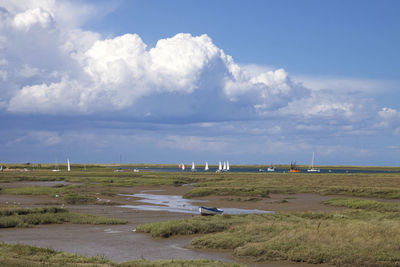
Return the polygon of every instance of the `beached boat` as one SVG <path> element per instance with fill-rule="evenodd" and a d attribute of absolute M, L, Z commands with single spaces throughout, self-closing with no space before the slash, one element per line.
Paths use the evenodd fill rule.
<path fill-rule="evenodd" d="M 199 209 L 200 214 L 203 216 L 212 215 L 216 215 L 224 213 L 222 209 L 208 207 L 200 206 Z"/>
<path fill-rule="evenodd" d="M 299 168 L 296 166 L 296 162 L 294 161 L 293 163 L 292 161 L 290 167 L 289 172 L 292 173 L 297 173 L 301 172 Z"/>
<path fill-rule="evenodd" d="M 306 171 L 309 172 L 318 172 L 319 174 L 320 170 L 321 169 L 315 169 L 314 166 L 314 160 L 315 154 L 313 151 L 312 159 L 311 168 Z"/>
<path fill-rule="evenodd" d="M 55 172 L 59 172 L 60 170 L 58 167 L 58 160 L 56 157 L 56 161 L 55 168 L 51 171 Z"/>

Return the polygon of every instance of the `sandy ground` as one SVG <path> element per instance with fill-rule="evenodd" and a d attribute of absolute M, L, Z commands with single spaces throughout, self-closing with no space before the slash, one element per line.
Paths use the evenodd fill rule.
<path fill-rule="evenodd" d="M 145 223 L 186 218 L 197 215 L 181 213 L 142 211 L 109 205 L 65 205 L 68 210 L 125 219 L 130 222 L 125 225 L 114 225 L 110 226 L 65 224 L 59 225 L 43 225 L 39 227 L 29 228 L 0 229 L 0 241 L 8 243 L 19 243 L 51 248 L 63 251 L 89 256 L 103 256 L 115 262 L 121 262 L 136 259 L 187 259 L 204 258 L 242 263 L 252 266 L 274 266 L 278 267 L 291 266 L 316 266 L 314 265 L 289 263 L 285 262 L 270 262 L 259 264 L 251 263 L 233 257 L 230 252 L 214 250 L 196 250 L 186 248 L 193 236 L 177 237 L 165 239 L 153 239 L 147 234 L 132 232 L 136 225 Z M 199 200 L 208 200 L 207 205 L 230 208 L 230 207 L 271 211 L 329 211 L 343 209 L 322 205 L 322 201 L 332 198 L 332 196 L 322 196 L 311 194 L 281 195 L 276 194 L 268 198 L 257 201 L 246 201 L 245 197 L 238 201 L 233 201 L 231 197 L 219 197 L 215 196 L 199 198 Z M 45 205 L 60 205 L 58 199 L 44 196 L 17 196 L 0 194 L 0 206 L 12 204 L 24 207 L 37 207 Z M 182 195 L 191 189 L 191 186 L 173 187 L 175 186 L 147 187 L 142 186 L 131 188 L 118 188 L 125 194 L 133 194 L 151 190 L 151 194 L 174 195 Z M 0 187 L 14 187 L 30 185 L 52 186 L 60 182 L 17 182 L 0 184 Z M 108 200 L 122 204 L 137 205 L 137 198 L 119 195 L 100 200 L 104 201 Z"/>

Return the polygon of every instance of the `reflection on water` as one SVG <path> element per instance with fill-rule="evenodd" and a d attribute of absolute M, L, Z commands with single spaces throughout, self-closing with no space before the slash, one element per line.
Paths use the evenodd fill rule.
<path fill-rule="evenodd" d="M 140 193 L 136 194 L 131 195 L 125 194 L 122 196 L 126 196 L 140 198 L 142 199 L 135 201 L 145 203 L 152 205 L 122 205 L 118 207 L 130 208 L 139 210 L 150 211 L 162 211 L 175 212 L 196 214 L 200 213 L 198 211 L 199 206 L 193 204 L 195 201 L 196 203 L 203 202 L 209 202 L 206 200 L 199 200 L 185 199 L 181 196 L 171 195 L 157 195 L 145 193 Z M 224 210 L 224 214 L 243 214 L 266 213 L 273 213 L 270 211 L 266 211 L 254 209 L 244 209 L 228 208 L 218 207 Z"/>

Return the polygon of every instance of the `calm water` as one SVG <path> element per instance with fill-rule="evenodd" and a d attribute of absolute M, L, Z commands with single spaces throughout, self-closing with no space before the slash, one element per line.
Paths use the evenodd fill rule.
<path fill-rule="evenodd" d="M 122 205 L 118 207 L 129 208 L 138 210 L 151 211 L 163 211 L 184 213 L 197 214 L 199 213 L 198 209 L 199 207 L 198 205 L 194 205 L 194 203 L 205 202 L 209 202 L 206 200 L 199 200 L 185 199 L 181 196 L 171 195 L 159 195 L 147 193 L 140 193 L 136 194 L 123 194 L 123 196 L 141 198 L 140 200 L 135 200 L 135 202 L 147 203 L 143 205 Z M 254 209 L 244 209 L 228 208 L 218 207 L 224 210 L 224 214 L 234 214 L 273 213 L 270 211 L 266 211 Z"/>
<path fill-rule="evenodd" d="M 331 169 L 333 170 L 325 169 L 321 169 L 319 173 L 400 173 L 400 171 L 378 170 L 374 170 L 352 169 Z M 177 167 L 175 168 L 134 168 L 122 167 L 121 170 L 133 171 L 133 169 L 138 169 L 140 173 L 140 171 L 168 172 L 179 172 L 190 173 L 192 172 L 190 168 L 188 168 L 183 171 Z M 236 168 L 232 167 L 229 172 L 239 173 L 237 172 L 246 173 L 264 173 L 266 174 L 271 173 L 275 173 L 266 171 L 268 167 L 265 167 L 262 172 L 261 170 L 256 168 Z M 202 172 L 215 173 L 217 170 L 217 168 L 212 168 L 208 171 L 206 171 L 202 168 L 198 168 L 195 172 Z M 276 169 L 276 173 L 285 173 L 289 172 L 289 169 Z M 301 169 L 301 173 L 308 173 L 306 169 Z M 224 173 L 226 172 L 221 172 Z"/>

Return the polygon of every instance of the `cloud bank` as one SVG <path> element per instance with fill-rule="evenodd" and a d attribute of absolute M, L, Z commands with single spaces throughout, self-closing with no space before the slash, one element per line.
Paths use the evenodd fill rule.
<path fill-rule="evenodd" d="M 358 109 L 351 100 L 317 92 L 293 81 L 284 69 L 268 70 L 256 69 L 239 65 L 220 48 L 216 46 L 208 35 L 193 36 L 187 33 L 179 33 L 172 37 L 159 40 L 154 47 L 148 47 L 137 34 L 126 34 L 103 40 L 98 33 L 80 30 L 79 19 L 75 17 L 69 18 L 70 25 L 66 23 L 65 11 L 74 8 L 64 2 L 46 1 L 32 1 L 24 4 L 10 2 L 1 8 L 1 36 L 2 44 L 0 77 L 4 80 L 2 103 L 7 112 L 49 114 L 92 114 L 98 112 L 124 111 L 136 116 L 150 116 L 155 117 L 164 115 L 203 118 L 209 118 L 208 111 L 218 112 L 216 117 L 230 119 L 238 116 L 242 119 L 262 118 L 272 116 L 281 116 L 302 115 L 307 118 L 312 117 L 357 116 Z M 172 111 L 180 102 L 182 107 Z M 157 107 L 156 102 L 165 102 Z M 192 103 L 197 99 L 199 104 Z"/>
<path fill-rule="evenodd" d="M 292 77 L 283 69 L 252 65 L 241 65 L 235 62 L 233 57 L 215 45 L 211 37 L 206 34 L 194 36 L 189 33 L 179 33 L 169 38 L 161 39 L 152 47 L 148 46 L 138 34 L 132 33 L 104 38 L 101 34 L 83 29 L 84 22 L 98 12 L 98 8 L 85 3 L 49 0 L 33 1 L 3 1 L 0 5 L 0 114 L 13 115 L 106 116 L 116 119 L 122 116 L 136 122 L 164 123 L 173 125 L 180 121 L 191 126 L 184 129 L 172 125 L 171 131 L 165 130 L 165 140 L 156 135 L 153 140 L 145 139 L 148 144 L 155 143 L 162 148 L 179 148 L 183 150 L 216 151 L 229 151 L 230 144 L 235 143 L 238 150 L 257 154 L 267 147 L 298 153 L 303 150 L 312 148 L 312 138 L 316 133 L 321 138 L 337 139 L 336 152 L 345 151 L 342 136 L 373 135 L 384 131 L 394 135 L 400 134 L 400 112 L 390 107 L 379 107 L 369 96 L 378 90 L 392 89 L 392 84 L 360 79 L 340 79 L 298 76 Z M 10 142 L 21 143 L 31 140 L 42 142 L 48 146 L 62 143 L 63 138 L 72 139 L 80 135 L 36 129 Z M 140 135 L 125 132 L 126 140 L 142 140 L 149 133 L 141 129 Z M 334 146 L 328 146 L 321 141 L 319 146 L 327 153 L 334 151 Z M 112 144 L 117 138 L 106 131 L 100 139 L 110 139 Z M 101 142 L 91 133 L 86 134 L 97 142 Z M 255 137 L 254 142 L 242 140 Z"/>

